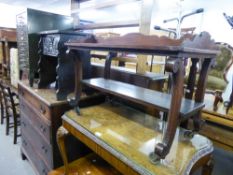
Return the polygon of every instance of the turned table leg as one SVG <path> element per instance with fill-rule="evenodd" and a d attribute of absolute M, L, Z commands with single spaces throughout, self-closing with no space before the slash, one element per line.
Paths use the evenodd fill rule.
<path fill-rule="evenodd" d="M 66 150 L 65 144 L 65 140 L 66 136 L 70 133 L 62 126 L 60 127 L 59 128 L 57 132 L 57 138 L 56 136 L 57 140 L 58 146 L 63 160 L 65 169 L 65 175 L 68 175 L 69 173 L 68 160 Z"/>

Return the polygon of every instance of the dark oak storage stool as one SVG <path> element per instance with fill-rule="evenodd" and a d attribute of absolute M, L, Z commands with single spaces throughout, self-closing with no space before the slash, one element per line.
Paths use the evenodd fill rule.
<path fill-rule="evenodd" d="M 97 155 L 95 153 L 91 153 L 86 156 L 79 159 L 69 164 L 69 175 L 92 175 L 121 175 L 121 173 L 120 173 L 105 161 Z M 65 170 L 64 166 L 61 167 L 48 173 L 48 175 L 63 175 L 65 174 Z"/>

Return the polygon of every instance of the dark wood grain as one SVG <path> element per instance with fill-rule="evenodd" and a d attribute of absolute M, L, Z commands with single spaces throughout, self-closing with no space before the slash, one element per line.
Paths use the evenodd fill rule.
<path fill-rule="evenodd" d="M 167 37 L 152 36 L 148 36 L 136 33 L 132 33 L 121 37 L 115 37 L 106 39 L 100 38 L 92 38 L 81 41 L 73 41 L 66 43 L 66 44 L 70 50 L 75 51 L 84 49 L 91 50 L 101 50 L 111 52 L 130 52 L 143 54 L 162 55 L 172 58 L 172 60 L 166 63 L 165 67 L 172 75 L 172 84 L 171 89 L 172 93 L 171 95 L 154 92 L 149 90 L 109 80 L 102 79 L 86 80 L 82 81 L 84 84 L 111 95 L 120 97 L 126 100 L 132 101 L 144 105 L 153 106 L 159 110 L 168 112 L 168 126 L 164 134 L 162 143 L 156 144 L 154 153 L 152 153 L 150 157 L 152 162 L 156 162 L 165 157 L 169 153 L 171 145 L 173 141 L 176 128 L 181 120 L 195 115 L 194 120 L 195 130 L 198 130 L 200 123 L 200 110 L 204 107 L 203 101 L 206 77 L 208 70 L 208 65 L 218 52 L 218 49 L 214 46 L 209 34 L 204 32 L 199 35 L 185 37 L 178 40 L 171 39 Z M 185 100 L 181 98 L 183 94 L 183 66 L 182 62 L 184 58 L 195 58 L 202 59 L 203 63 L 197 90 L 195 98 L 195 102 Z M 76 73 L 76 83 L 80 83 L 80 75 Z M 77 102 L 78 105 L 79 98 L 76 98 Z M 79 90 L 77 86 L 76 92 Z"/>
<path fill-rule="evenodd" d="M 197 64 L 199 60 L 200 59 L 193 58 L 191 59 L 192 63 L 188 77 L 187 87 L 186 90 L 187 90 L 185 94 L 185 98 L 190 99 L 194 98 L 193 97 L 194 90 L 195 86 L 196 79 L 197 69 Z M 188 121 L 188 120 L 181 123 L 181 127 L 186 128 L 188 128 Z"/>
<path fill-rule="evenodd" d="M 167 94 L 157 91 L 151 90 L 144 88 L 143 88 L 129 84 L 116 81 L 108 79 L 100 78 L 93 78 L 95 79 L 83 80 L 82 79 L 82 83 L 86 85 L 99 90 L 103 92 L 109 93 L 113 95 L 116 95 L 120 97 L 128 99 L 133 100 L 141 104 L 154 106 L 165 112 L 169 111 L 170 107 L 171 98 L 171 94 Z M 194 101 L 186 99 L 183 98 L 181 107 L 180 114 L 183 117 L 187 117 L 191 115 L 204 107 L 204 103 L 195 103 Z"/>
<path fill-rule="evenodd" d="M 161 91 L 165 81 L 166 80 L 168 79 L 168 76 L 162 73 L 157 73 L 147 72 L 143 74 L 138 73 L 130 72 L 126 70 L 119 69 L 118 67 L 112 67 L 110 71 L 110 79 L 111 79 L 127 83 L 141 87 Z M 104 68 L 102 65 L 96 64 L 92 64 L 91 66 L 92 74 L 92 78 L 103 77 L 104 77 Z"/>
<path fill-rule="evenodd" d="M 203 102 L 204 98 L 205 91 L 207 82 L 206 79 L 207 81 L 207 74 L 211 64 L 211 59 L 205 59 L 202 65 L 198 81 L 197 85 L 197 89 L 195 95 L 195 101 L 198 102 Z M 200 130 L 201 120 L 200 122 L 201 118 L 201 111 L 199 111 L 194 117 L 194 128 L 197 132 L 198 131 Z"/>
<path fill-rule="evenodd" d="M 168 110 L 168 123 L 165 134 L 164 134 L 162 142 L 158 143 L 155 147 L 154 152 L 158 158 L 158 160 L 163 159 L 166 157 L 166 156 L 170 151 L 176 132 L 177 127 L 179 124 L 179 115 L 180 111 L 184 108 L 188 109 L 185 102 L 182 104 L 183 88 L 182 90 L 183 84 L 183 78 L 184 80 L 183 74 L 184 66 L 182 61 L 181 60 L 177 61 L 177 60 L 173 63 L 174 65 L 174 69 L 172 72 L 172 88 L 171 90 L 172 94 L 171 99 L 169 102 L 170 104 Z M 192 107 L 191 109 L 190 107 L 190 112 L 193 113 L 194 107 Z M 200 111 L 200 108 L 197 110 Z M 160 99 L 157 100 L 161 101 Z M 184 117 L 186 117 L 185 114 Z M 177 65 L 177 70 L 176 68 Z"/>
<path fill-rule="evenodd" d="M 185 98 L 192 99 L 194 90 L 194 88 L 196 80 L 197 67 L 198 59 L 193 58 L 191 59 L 192 63 L 189 74 L 188 79 L 187 88 L 188 92 L 185 93 Z"/>
<path fill-rule="evenodd" d="M 197 54 L 203 57 L 211 57 L 215 56 L 218 52 L 215 47 L 213 51 L 212 43 L 211 46 L 207 45 L 209 37 L 202 38 L 199 34 L 194 39 L 190 40 L 191 39 L 182 38 L 178 40 L 171 39 L 165 36 L 159 37 L 155 35 L 150 36 L 144 35 L 137 33 L 131 33 L 121 37 L 115 37 L 106 39 L 100 38 L 96 38 L 92 42 L 84 41 L 80 42 L 72 41 L 65 44 L 71 49 L 93 49 L 100 50 L 117 51 L 121 51 L 137 53 L 141 53 L 150 54 L 152 53 L 160 55 L 166 55 L 182 57 L 188 54 Z M 204 44 L 195 44 L 198 42 L 200 43 L 204 42 Z"/>
<path fill-rule="evenodd" d="M 106 56 L 105 66 L 104 73 L 104 78 L 109 79 L 110 77 L 111 63 L 112 59 L 118 54 L 111 52 Z"/>
<path fill-rule="evenodd" d="M 47 89 L 37 89 L 30 87 L 28 83 L 20 82 L 19 85 L 19 95 L 20 109 L 22 117 L 21 128 L 22 139 L 22 143 L 21 147 L 22 153 L 32 164 L 38 174 L 47 174 L 50 170 L 58 167 L 62 165 L 62 161 L 61 158 L 56 141 L 56 132 L 58 128 L 61 124 L 61 116 L 68 110 L 72 107 L 69 106 L 67 101 L 56 101 L 56 95 L 55 90 Z M 70 160 L 76 159 L 86 154 L 89 150 L 84 147 L 85 146 L 73 137 L 69 137 L 67 141 L 72 147 L 68 145 L 67 149 Z M 81 149 L 76 149 L 78 147 Z"/>

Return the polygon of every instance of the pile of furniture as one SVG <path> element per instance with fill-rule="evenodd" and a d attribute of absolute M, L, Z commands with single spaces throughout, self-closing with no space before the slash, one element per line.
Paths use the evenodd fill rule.
<path fill-rule="evenodd" d="M 70 133 L 123 174 L 150 174 L 169 173 L 188 174 L 195 170 L 198 166 L 204 166 L 203 174 L 211 172 L 211 153 L 213 149 L 211 142 L 209 140 L 186 129 L 179 128 L 180 123 L 186 121 L 192 117 L 195 131 L 200 129 L 201 122 L 200 118 L 201 110 L 204 106 L 203 102 L 207 75 L 212 59 L 216 57 L 217 49 L 207 33 L 203 33 L 190 40 L 174 40 L 164 37 L 150 36 L 146 36 L 138 34 L 129 34 L 125 36 L 112 39 L 89 38 L 85 41 L 79 42 L 68 42 L 67 45 L 71 55 L 75 61 L 75 90 L 74 98 L 69 100 L 74 109 L 65 113 L 62 118 L 64 123 L 57 133 L 58 142 L 65 165 L 66 174 L 70 171 L 65 151 L 66 145 L 64 141 L 67 134 Z M 166 71 L 171 73 L 172 77 L 172 85 L 171 94 L 167 94 L 125 83 L 111 79 L 111 60 L 115 57 L 115 52 L 127 52 L 160 55 L 168 56 L 172 58 L 166 64 Z M 91 50 L 102 50 L 110 52 L 105 61 L 104 77 L 100 78 L 82 79 L 82 62 L 84 58 L 80 56 L 79 51 L 84 49 Z M 97 91 L 106 95 L 106 102 L 96 105 L 89 105 L 89 107 L 82 107 L 80 103 L 82 99 L 82 86 L 87 86 Z M 187 86 L 188 90 L 185 95 L 186 99 L 182 98 L 183 94 L 183 72 L 184 68 L 183 61 L 184 57 L 191 57 L 192 63 Z M 155 108 L 164 113 L 167 119 L 159 120 L 154 116 L 150 116 L 135 106 L 139 105 L 145 107 Z M 195 76 L 197 69 L 197 60 L 202 59 L 202 64 L 194 100 L 192 100 L 194 94 Z M 182 161 L 176 155 L 184 151 L 189 152 L 186 160 Z M 190 143 L 198 143 L 199 146 L 193 145 Z M 177 162 L 183 162 L 182 165 Z"/>

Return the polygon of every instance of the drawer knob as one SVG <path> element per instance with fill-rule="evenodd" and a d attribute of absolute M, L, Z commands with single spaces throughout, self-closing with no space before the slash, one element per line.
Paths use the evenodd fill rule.
<path fill-rule="evenodd" d="M 26 123 L 22 121 L 21 123 L 23 127 L 26 127 Z"/>
<path fill-rule="evenodd" d="M 40 125 L 40 128 L 41 132 L 45 133 L 46 132 L 46 128 L 42 125 Z"/>
<path fill-rule="evenodd" d="M 44 152 L 46 154 L 48 150 L 47 150 L 45 146 L 42 146 L 42 149 Z"/>
<path fill-rule="evenodd" d="M 23 143 L 26 147 L 27 146 L 27 142 L 24 140 L 23 139 Z"/>
<path fill-rule="evenodd" d="M 46 109 L 41 105 L 40 106 L 40 111 L 43 115 L 44 114 L 46 113 Z"/>
<path fill-rule="evenodd" d="M 45 175 L 47 175 L 45 168 L 43 168 L 42 173 Z"/>

